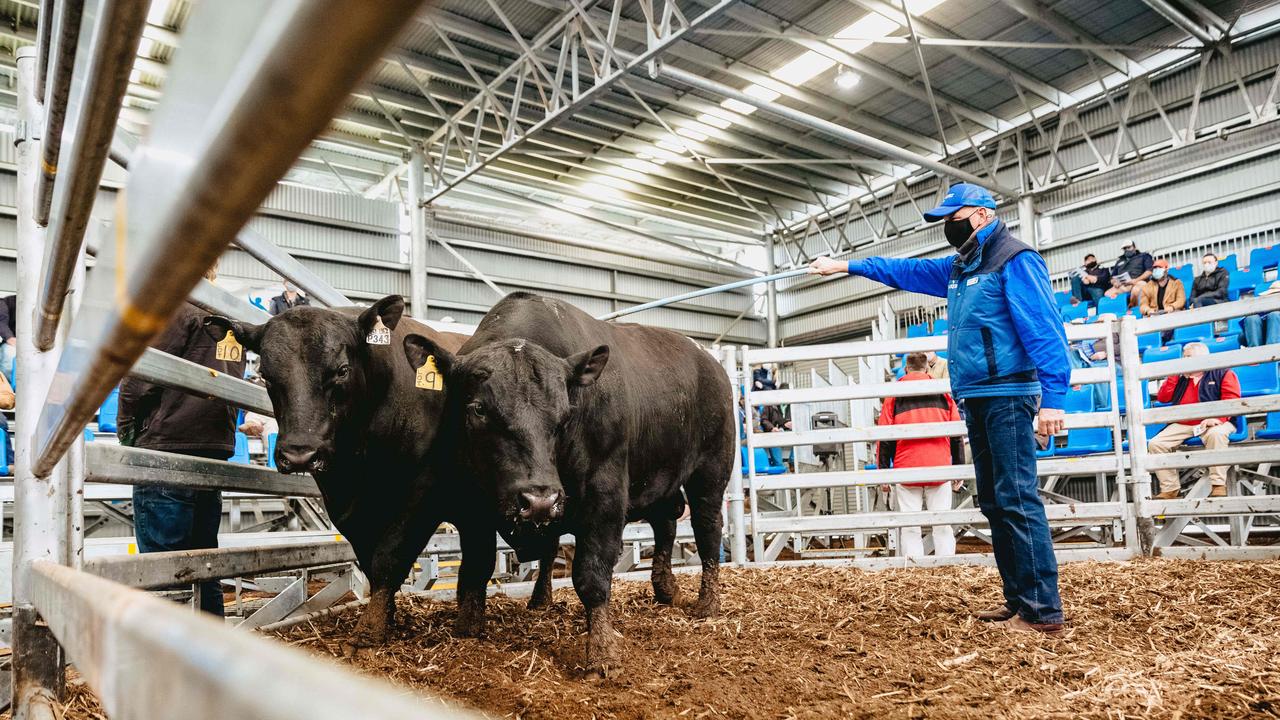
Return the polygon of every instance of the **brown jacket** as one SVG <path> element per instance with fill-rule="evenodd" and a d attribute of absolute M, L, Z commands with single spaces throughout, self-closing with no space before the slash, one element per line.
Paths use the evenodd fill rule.
<path fill-rule="evenodd" d="M 1157 296 L 1159 288 L 1158 282 L 1154 280 L 1147 281 L 1143 286 L 1142 291 L 1140 307 L 1143 317 L 1153 314 L 1155 310 L 1160 309 L 1170 311 L 1183 310 L 1186 305 L 1186 298 L 1184 286 L 1180 280 L 1170 277 L 1166 286 L 1163 301 L 1163 305 L 1157 308 Z"/>
<path fill-rule="evenodd" d="M 122 435 L 132 426 L 134 445 L 143 448 L 170 451 L 225 451 L 227 457 L 233 455 L 236 409 L 219 400 L 200 397 L 146 382 L 129 374 L 120 386 L 118 420 Z M 202 325 L 206 314 L 185 302 L 152 347 L 236 378 L 243 377 L 245 366 L 243 359 L 237 362 L 217 360 L 215 356 L 217 343 Z"/>

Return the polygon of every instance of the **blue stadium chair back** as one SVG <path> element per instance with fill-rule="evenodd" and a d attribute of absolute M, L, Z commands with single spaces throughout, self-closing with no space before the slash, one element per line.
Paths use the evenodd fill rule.
<path fill-rule="evenodd" d="M 1235 272 L 1239 270 L 1238 263 L 1238 257 L 1234 254 L 1233 254 L 1218 258 L 1218 266 L 1226 269 L 1230 272 Z"/>
<path fill-rule="evenodd" d="M 95 439 L 95 433 L 90 429 L 86 427 L 83 431 L 84 441 L 87 442 L 93 442 Z"/>
<path fill-rule="evenodd" d="M 1068 413 L 1085 413 L 1093 411 L 1093 392 L 1089 386 L 1082 386 L 1082 389 L 1069 389 L 1066 396 L 1064 410 Z"/>
<path fill-rule="evenodd" d="M 1240 349 L 1240 343 L 1238 335 L 1228 334 L 1222 337 L 1215 338 L 1206 343 L 1211 353 L 1231 351 Z"/>
<path fill-rule="evenodd" d="M 98 428 L 100 432 L 108 432 L 113 433 L 118 432 L 118 402 L 119 388 L 113 389 L 99 409 L 98 418 Z"/>
<path fill-rule="evenodd" d="M 1046 458 L 1053 457 L 1056 451 L 1055 444 L 1051 438 L 1048 446 L 1044 449 L 1036 449 L 1036 458 Z"/>
<path fill-rule="evenodd" d="M 1054 292 L 1055 301 L 1060 308 L 1070 304 L 1073 296 L 1070 292 L 1064 291 Z"/>
<path fill-rule="evenodd" d="M 907 337 L 911 338 L 928 336 L 929 334 L 927 323 L 919 323 L 908 326 L 907 331 Z"/>
<path fill-rule="evenodd" d="M 1267 413 L 1265 426 L 1256 432 L 1257 439 L 1280 439 L 1280 410 Z"/>
<path fill-rule="evenodd" d="M 234 454 L 228 459 L 230 462 L 242 464 L 250 464 L 250 459 L 248 441 L 247 436 L 241 432 L 235 432 L 235 447 Z"/>
<path fill-rule="evenodd" d="M 1162 344 L 1161 333 L 1146 333 L 1148 334 L 1139 335 L 1137 339 L 1138 347 L 1140 353 L 1145 353 L 1146 349 L 1158 347 Z"/>
<path fill-rule="evenodd" d="M 934 321 L 932 335 L 935 336 L 946 335 L 949 327 L 948 320 L 945 318 L 939 318 Z"/>
<path fill-rule="evenodd" d="M 11 475 L 11 459 L 8 452 L 9 440 L 9 433 L 8 429 L 0 427 L 0 475 Z"/>
<path fill-rule="evenodd" d="M 271 433 L 267 438 L 266 452 L 267 466 L 272 469 L 276 469 L 277 467 L 274 455 L 277 443 L 278 435 L 277 433 Z"/>
<path fill-rule="evenodd" d="M 1169 344 L 1171 345 L 1150 348 L 1143 353 L 1143 363 L 1149 363 L 1180 358 L 1182 353 L 1182 346 L 1179 344 Z"/>
<path fill-rule="evenodd" d="M 1242 318 L 1232 318 L 1226 321 L 1226 329 L 1224 334 L 1229 337 L 1233 336 L 1239 339 L 1239 335 L 1243 334 L 1242 322 Z"/>
<path fill-rule="evenodd" d="M 1228 438 L 1228 443 L 1237 443 L 1242 442 L 1248 439 L 1248 429 L 1247 418 L 1244 416 L 1237 416 L 1231 420 L 1235 430 Z M 1192 437 L 1186 441 L 1185 445 L 1192 447 L 1198 447 L 1203 446 L 1203 440 L 1199 437 Z"/>
<path fill-rule="evenodd" d="M 1099 301 L 1097 307 L 1097 314 L 1100 315 L 1109 313 L 1114 315 L 1118 318 L 1123 317 L 1128 310 L 1128 297 L 1122 297 L 1110 298 L 1104 296 Z"/>
<path fill-rule="evenodd" d="M 787 468 L 783 465 L 773 465 L 770 460 L 767 450 L 763 448 L 755 448 L 755 462 L 757 474 L 764 474 L 775 475 L 785 473 Z"/>
<path fill-rule="evenodd" d="M 1068 430 L 1067 445 L 1056 450 L 1056 455 L 1071 456 L 1108 452 L 1113 451 L 1113 437 L 1111 428 L 1105 427 L 1098 428 L 1076 428 Z"/>
<path fill-rule="evenodd" d="M 1243 291 L 1254 292 L 1256 286 L 1263 282 L 1263 276 L 1261 270 L 1255 270 L 1251 269 L 1247 271 L 1239 271 L 1229 274 L 1228 295 L 1230 300 L 1238 300 Z"/>
<path fill-rule="evenodd" d="M 1273 246 L 1254 248 L 1250 253 L 1249 258 L 1249 271 L 1260 273 L 1264 270 L 1280 265 L 1280 249 Z"/>
<path fill-rule="evenodd" d="M 1127 405 L 1125 385 L 1121 374 L 1117 372 L 1116 379 L 1116 389 L 1119 411 L 1123 416 L 1127 411 Z M 1096 408 L 1096 410 L 1105 412 L 1111 410 L 1110 395 L 1110 389 L 1107 387 L 1104 397 L 1105 399 L 1102 405 Z M 1146 397 L 1148 393 L 1148 385 L 1146 379 L 1141 382 L 1141 392 L 1143 397 Z"/>
<path fill-rule="evenodd" d="M 1250 397 L 1280 393 L 1280 373 L 1275 362 L 1253 365 L 1240 366 L 1233 368 L 1238 378 L 1242 397 Z"/>
<path fill-rule="evenodd" d="M 1173 333 L 1172 342 L 1183 344 L 1191 342 L 1207 342 L 1214 337 L 1213 323 L 1210 322 L 1176 328 Z"/>
<path fill-rule="evenodd" d="M 1077 319 L 1083 319 L 1087 317 L 1090 306 L 1086 303 L 1081 303 L 1073 306 L 1071 305 L 1064 306 L 1061 310 L 1062 317 L 1065 322 L 1070 322 Z"/>
<path fill-rule="evenodd" d="M 1184 289 L 1189 296 L 1194 280 L 1194 271 L 1191 264 L 1188 263 L 1183 265 L 1169 269 L 1168 273 L 1170 277 L 1180 280 L 1184 284 Z"/>

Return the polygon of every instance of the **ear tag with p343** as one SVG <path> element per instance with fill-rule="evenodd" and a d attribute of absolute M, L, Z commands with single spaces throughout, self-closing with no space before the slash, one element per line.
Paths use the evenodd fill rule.
<path fill-rule="evenodd" d="M 385 326 L 379 316 L 374 326 L 367 336 L 366 339 L 367 344 L 374 345 L 391 345 L 391 330 Z"/>

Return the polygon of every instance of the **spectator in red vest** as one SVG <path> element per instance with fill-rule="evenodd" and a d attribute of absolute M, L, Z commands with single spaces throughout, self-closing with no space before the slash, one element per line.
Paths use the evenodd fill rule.
<path fill-rule="evenodd" d="M 877 452 L 879 467 L 899 469 L 964 464 L 961 436 L 898 440 L 886 440 L 878 443 Z M 878 422 L 881 426 L 923 423 L 935 423 L 961 420 L 956 404 L 947 392 L 931 395 L 884 399 Z M 916 483 L 901 483 L 892 486 L 897 511 L 918 513 L 923 507 L 931 511 L 952 510 L 951 485 L 946 481 Z M 925 555 L 920 527 L 903 527 L 901 531 L 901 554 L 906 557 L 921 557 Z M 928 359 L 924 353 L 910 353 L 906 359 L 906 372 L 900 381 L 907 382 L 934 379 L 927 373 Z M 948 556 L 955 554 L 955 537 L 950 525 L 934 525 L 932 531 L 935 555 Z"/>
<path fill-rule="evenodd" d="M 1234 399 L 1241 397 L 1239 379 L 1232 370 L 1224 368 L 1167 377 L 1158 391 L 1158 401 L 1178 405 Z M 1201 420 L 1191 419 L 1171 423 L 1148 442 L 1148 453 L 1171 453 L 1193 436 L 1200 437 L 1205 447 L 1211 450 L 1227 448 L 1229 436 L 1237 430 L 1229 417 L 1215 417 Z M 1163 469 L 1155 471 L 1161 488 L 1155 499 L 1176 499 L 1180 493 L 1179 473 L 1177 469 Z M 1227 495 L 1226 480 L 1228 466 L 1214 466 L 1209 469 L 1209 476 L 1212 486 L 1210 497 L 1223 497 Z M 1210 351 L 1204 343 L 1194 342 L 1184 346 L 1183 357 L 1206 356 Z"/>

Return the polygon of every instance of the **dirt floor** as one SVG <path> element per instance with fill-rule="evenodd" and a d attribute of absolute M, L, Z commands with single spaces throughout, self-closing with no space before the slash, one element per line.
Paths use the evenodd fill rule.
<path fill-rule="evenodd" d="M 999 583 L 993 569 L 965 567 L 866 572 L 852 569 L 800 568 L 726 572 L 722 617 L 692 621 L 681 609 L 655 606 L 647 583 L 615 583 L 616 628 L 624 637 L 623 669 L 605 680 L 582 679 L 583 642 L 580 606 L 570 590 L 557 591 L 553 608 L 533 613 L 513 598 L 491 600 L 489 630 L 483 639 L 455 639 L 451 634 L 453 607 L 416 598 L 400 599 L 401 624 L 392 642 L 353 661 L 363 673 L 453 697 L 497 716 L 532 718 L 871 718 L 1280 717 L 1280 562 L 1218 563 L 1149 560 L 1122 564 L 1070 564 L 1061 573 L 1070 630 L 1058 639 L 1009 633 L 971 619 L 970 612 L 996 605 Z M 352 614 L 301 625 L 282 636 L 285 642 L 326 656 L 341 657 L 341 641 L 355 626 Z M 67 718 L 95 717 L 92 699 L 76 690 Z M 680 576 L 684 600 L 696 593 L 697 575 Z"/>

